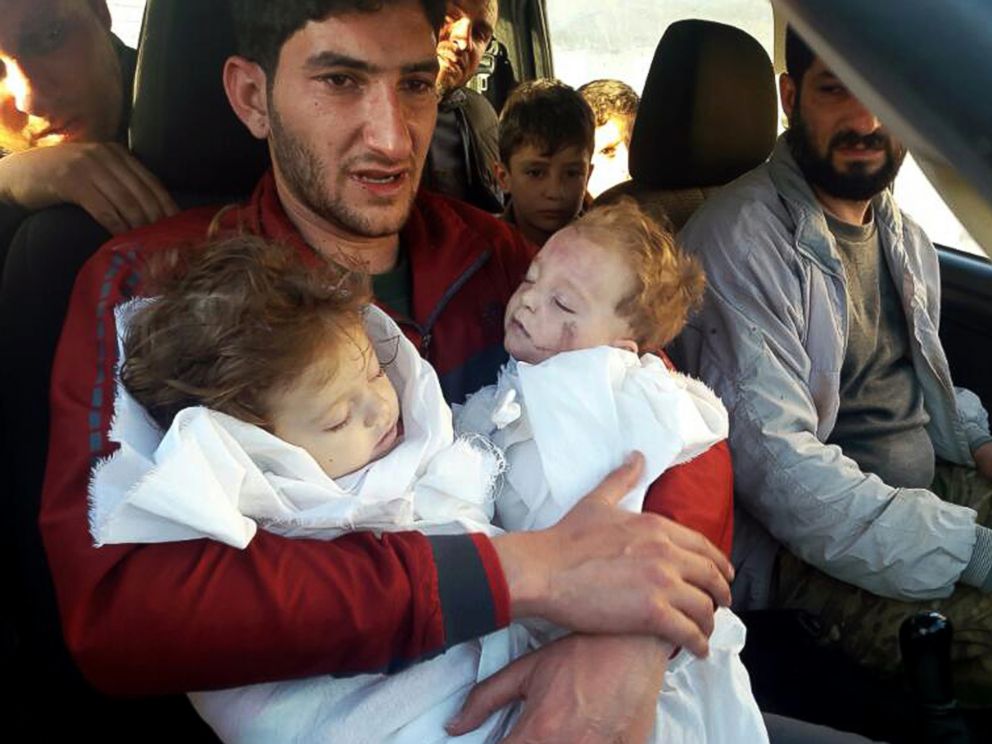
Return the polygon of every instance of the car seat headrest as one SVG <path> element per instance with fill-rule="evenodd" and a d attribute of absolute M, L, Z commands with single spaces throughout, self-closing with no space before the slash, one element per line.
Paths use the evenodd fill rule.
<path fill-rule="evenodd" d="M 234 114 L 227 100 L 222 83 L 222 66 L 236 47 L 228 0 L 198 0 L 194 2 L 177 2 L 173 0 L 148 0 L 142 29 L 135 83 L 135 95 L 130 128 L 130 145 L 137 157 L 159 177 L 170 191 L 222 197 L 237 197 L 249 192 L 268 165 L 267 143 L 254 139 Z"/>
<path fill-rule="evenodd" d="M 645 85 L 631 140 L 630 173 L 641 188 L 674 189 L 723 185 L 768 159 L 777 135 L 777 102 L 774 72 L 766 51 L 754 38 L 738 28 L 709 21 L 689 20 L 671 24 L 658 44 Z"/>

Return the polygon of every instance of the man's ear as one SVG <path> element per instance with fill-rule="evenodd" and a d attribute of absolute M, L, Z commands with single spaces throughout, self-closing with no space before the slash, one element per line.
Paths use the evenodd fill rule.
<path fill-rule="evenodd" d="M 610 343 L 610 346 L 637 354 L 639 353 L 639 346 L 633 339 L 620 338 L 622 339 L 616 339 Z"/>
<path fill-rule="evenodd" d="M 500 189 L 507 194 L 511 193 L 509 168 L 499 160 L 494 165 L 494 174 Z"/>
<path fill-rule="evenodd" d="M 798 92 L 796 81 L 787 73 L 782 73 L 779 78 L 779 92 L 783 111 L 787 119 L 791 122 Z"/>
<path fill-rule="evenodd" d="M 249 130 L 253 136 L 259 139 L 266 139 L 270 131 L 266 74 L 258 64 L 240 56 L 232 56 L 226 60 L 223 70 L 223 83 L 228 100 L 236 115 Z"/>

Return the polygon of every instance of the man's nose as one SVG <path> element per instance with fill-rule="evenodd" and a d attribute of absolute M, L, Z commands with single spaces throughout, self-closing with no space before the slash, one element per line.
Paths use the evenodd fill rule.
<path fill-rule="evenodd" d="M 879 119 L 859 100 L 852 97 L 848 114 L 847 119 L 848 126 L 859 135 L 868 135 L 878 130 L 881 126 Z"/>
<path fill-rule="evenodd" d="M 391 160 L 404 160 L 409 158 L 412 148 L 412 139 L 409 127 L 409 113 L 397 90 L 389 84 L 383 83 L 369 96 L 364 133 L 365 144 L 373 151 Z"/>
<path fill-rule="evenodd" d="M 466 50 L 469 46 L 471 42 L 471 21 L 467 18 L 461 18 L 451 26 L 449 38 L 459 50 Z"/>

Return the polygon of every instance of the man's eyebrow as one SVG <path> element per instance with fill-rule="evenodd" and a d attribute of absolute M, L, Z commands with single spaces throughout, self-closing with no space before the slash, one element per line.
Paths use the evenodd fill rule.
<path fill-rule="evenodd" d="M 433 73 L 438 73 L 440 68 L 439 62 L 436 56 L 432 56 L 423 60 L 405 65 L 400 68 L 402 74 Z"/>
<path fill-rule="evenodd" d="M 364 60 L 333 51 L 323 51 L 311 56 L 306 60 L 305 67 L 312 70 L 317 70 L 331 68 L 342 68 L 369 74 L 375 74 L 383 72 L 384 68 Z M 401 74 L 407 74 L 424 72 L 435 73 L 439 72 L 439 62 L 435 56 L 418 61 L 406 64 L 400 67 Z"/>
<path fill-rule="evenodd" d="M 828 69 L 824 69 L 815 73 L 813 77 L 819 81 L 835 81 L 840 82 L 840 80 L 835 73 Z"/>

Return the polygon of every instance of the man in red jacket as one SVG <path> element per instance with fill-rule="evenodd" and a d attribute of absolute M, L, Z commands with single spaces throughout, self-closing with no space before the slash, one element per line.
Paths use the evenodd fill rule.
<path fill-rule="evenodd" d="M 111 693 L 163 693 L 331 673 L 342 674 L 396 668 L 506 625 L 512 617 L 541 616 L 577 632 L 503 670 L 472 702 L 460 725 L 470 725 L 490 707 L 519 696 L 527 699 L 517 734 L 567 741 L 596 730 L 604 741 L 643 738 L 650 730 L 665 664 L 657 637 L 704 654 L 715 603 L 728 603 L 731 568 L 723 555 L 704 537 L 663 517 L 622 513 L 613 505 L 636 480 L 641 460 L 634 456 L 551 530 L 498 537 L 351 534 L 330 542 L 288 540 L 262 531 L 243 552 L 210 541 L 92 548 L 85 497 L 92 459 L 108 455 L 116 352 L 113 307 L 141 289 L 143 262 L 155 249 L 204 237 L 215 211 L 199 209 L 113 240 L 88 263 L 77 282 L 53 371 L 52 435 L 41 522 L 69 646 L 90 682 Z M 241 54 L 226 63 L 223 82 L 233 109 L 255 136 L 268 140 L 273 166 L 248 204 L 220 219 L 295 245 L 302 256 L 363 263 L 374 276 L 377 296 L 436 368 L 452 401 L 493 379 L 502 354 L 502 309 L 528 265 L 533 250 L 511 228 L 466 205 L 416 191 L 436 115 L 434 31 L 443 17 L 443 1 L 393 0 L 372 11 L 359 0 L 328 2 L 237 0 Z M 726 548 L 730 502 L 729 460 L 725 448 L 715 448 L 658 486 L 705 516 L 701 521 Z"/>

